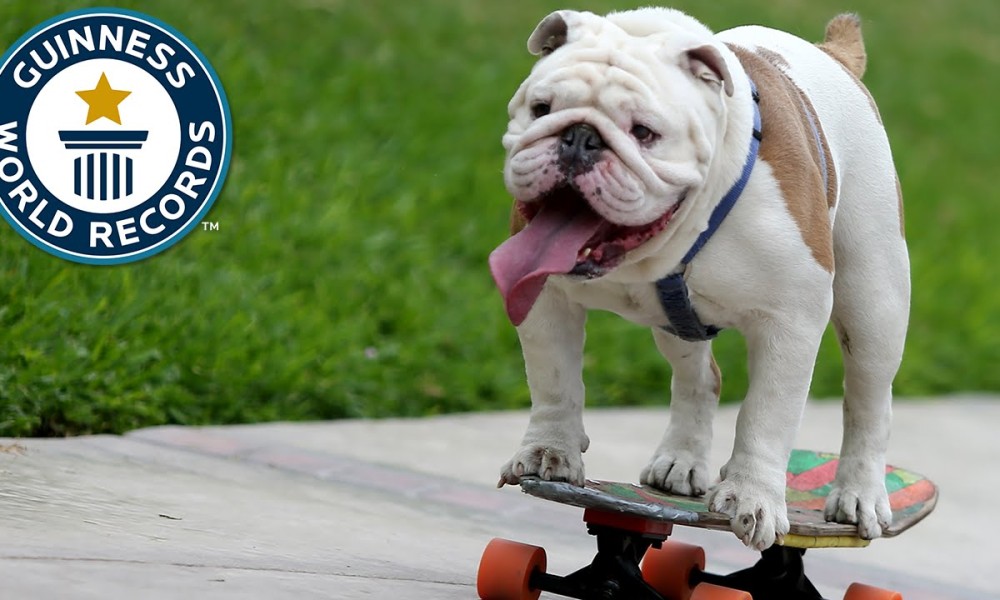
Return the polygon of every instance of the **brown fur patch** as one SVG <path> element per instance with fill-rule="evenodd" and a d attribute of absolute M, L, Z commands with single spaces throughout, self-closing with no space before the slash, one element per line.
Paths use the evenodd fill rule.
<path fill-rule="evenodd" d="M 828 207 L 833 208 L 836 204 L 838 191 L 832 156 L 827 139 L 823 134 L 818 115 L 810 99 L 801 90 L 796 87 L 803 109 L 808 113 L 807 117 L 810 121 L 808 130 L 814 140 L 818 136 L 823 155 L 823 160 L 827 168 L 826 181 L 826 190 Z M 787 71 L 790 67 L 784 56 L 772 50 L 764 48 L 755 49 L 756 54 L 763 58 L 787 75 Z M 814 134 L 813 125 L 816 129 Z"/>
<path fill-rule="evenodd" d="M 817 147 L 808 111 L 814 111 L 810 102 L 781 69 L 764 56 L 731 44 L 730 49 L 734 52 L 760 92 L 760 106 L 763 128 L 759 157 L 770 165 L 778 182 L 785 202 L 815 260 L 826 270 L 832 273 L 834 269 L 833 245 L 829 209 L 836 197 L 836 190 L 830 182 L 836 180 L 832 158 L 820 125 L 814 112 L 812 116 L 821 142 Z M 822 176 L 820 152 L 825 153 L 828 172 L 825 184 Z"/>
<path fill-rule="evenodd" d="M 765 48 L 757 48 L 756 53 L 776 67 L 786 72 L 790 67 L 790 65 L 782 55 L 772 50 Z"/>
<path fill-rule="evenodd" d="M 867 88 L 861 81 L 867 66 L 867 56 L 862 36 L 860 18 L 855 14 L 847 13 L 839 15 L 828 23 L 825 35 L 825 41 L 817 46 L 837 61 L 868 98 L 872 110 L 881 125 L 882 121 L 879 110 L 872 96 Z"/>
<path fill-rule="evenodd" d="M 831 55 L 847 68 L 856 78 L 860 79 L 866 70 L 867 57 L 862 35 L 860 18 L 854 13 L 846 13 L 837 16 L 828 23 L 825 33 L 825 41 L 818 46 Z"/>
<path fill-rule="evenodd" d="M 810 99 L 803 93 L 799 89 L 799 94 L 804 108 L 808 113 L 811 123 L 816 129 L 814 134 L 811 126 L 809 132 L 813 137 L 814 144 L 817 136 L 827 170 L 826 175 L 826 196 L 828 208 L 832 208 L 836 205 L 839 192 L 835 166 L 827 137 L 824 134 L 819 119 L 818 115 Z"/>

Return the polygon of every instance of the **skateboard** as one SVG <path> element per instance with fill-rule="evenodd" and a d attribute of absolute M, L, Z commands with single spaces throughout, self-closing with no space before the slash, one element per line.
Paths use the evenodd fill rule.
<path fill-rule="evenodd" d="M 650 487 L 611 481 L 587 481 L 585 487 L 527 477 L 520 484 L 526 494 L 583 508 L 589 534 L 596 536 L 598 551 L 591 564 L 571 574 L 560 576 L 547 573 L 545 549 L 504 539 L 494 538 L 483 551 L 476 586 L 481 600 L 536 600 L 542 591 L 583 600 L 824 600 L 805 574 L 803 559 L 806 549 L 834 547 L 866 547 L 870 541 L 858 538 L 856 525 L 825 522 L 823 510 L 840 459 L 834 454 L 794 449 L 786 474 L 786 499 L 791 530 L 780 543 L 762 551 L 760 560 L 750 568 L 724 575 L 705 572 L 705 554 L 702 548 L 668 539 L 676 525 L 731 532 L 729 516 L 709 510 L 703 498 L 672 495 Z M 893 515 L 893 523 L 882 535 L 891 538 L 915 525 L 932 511 L 937 501 L 937 487 L 929 480 L 906 469 L 887 467 L 885 480 Z M 899 593 L 856 583 L 847 590 L 843 600 L 903 600 Z"/>

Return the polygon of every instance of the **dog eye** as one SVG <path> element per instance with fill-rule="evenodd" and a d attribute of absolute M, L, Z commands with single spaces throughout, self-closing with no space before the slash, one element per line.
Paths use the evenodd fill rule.
<path fill-rule="evenodd" d="M 631 128 L 630 132 L 633 137 L 640 142 L 647 143 L 654 141 L 657 137 L 657 134 L 647 127 L 640 124 L 636 124 Z"/>
<path fill-rule="evenodd" d="M 539 118 L 545 116 L 549 114 L 551 109 L 550 105 L 547 103 L 536 103 L 531 106 L 531 111 L 534 118 Z"/>

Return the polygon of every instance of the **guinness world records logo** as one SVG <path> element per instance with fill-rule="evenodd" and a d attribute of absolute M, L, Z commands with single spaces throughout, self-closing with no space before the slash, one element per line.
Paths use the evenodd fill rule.
<path fill-rule="evenodd" d="M 200 223 L 222 189 L 231 154 L 231 118 L 227 99 L 213 68 L 195 46 L 176 30 L 149 16 L 127 10 L 102 8 L 67 13 L 41 24 L 20 38 L 0 60 L 0 214 L 26 239 L 47 252 L 72 261 L 91 264 L 129 263 L 159 253 L 180 240 Z"/>

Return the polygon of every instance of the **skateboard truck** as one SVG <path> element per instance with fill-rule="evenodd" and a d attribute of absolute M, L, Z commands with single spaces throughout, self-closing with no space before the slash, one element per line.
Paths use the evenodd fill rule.
<path fill-rule="evenodd" d="M 672 524 L 658 523 L 623 515 L 589 509 L 584 512 L 584 520 L 588 525 L 588 532 L 597 538 L 598 552 L 591 564 L 569 575 L 563 577 L 536 571 L 531 578 L 532 588 L 582 600 L 668 600 L 644 579 L 640 563 L 649 548 L 659 549 L 672 532 Z M 751 567 L 726 575 L 718 575 L 692 567 L 687 586 L 692 589 L 702 582 L 744 591 L 761 600 L 772 598 L 784 600 L 824 600 L 821 595 L 805 574 L 803 558 L 806 550 L 774 545 L 762 552 L 760 560 Z"/>
<path fill-rule="evenodd" d="M 672 531 L 672 524 L 652 522 L 625 515 L 619 515 L 587 509 L 583 515 L 590 534 L 596 536 L 598 551 L 591 564 L 567 576 L 558 576 L 538 571 L 533 572 L 530 580 L 532 588 L 582 600 L 666 600 L 651 586 L 645 581 L 639 565 L 649 547 L 659 547 Z"/>
<path fill-rule="evenodd" d="M 792 548 L 778 545 L 774 545 L 761 552 L 761 559 L 749 568 L 726 575 L 720 575 L 699 571 L 692 571 L 692 586 L 703 582 L 749 592 L 753 597 L 765 600 L 769 598 L 779 598 L 783 600 L 824 600 L 821 595 L 805 574 L 803 558 L 806 550 L 801 548 Z"/>

